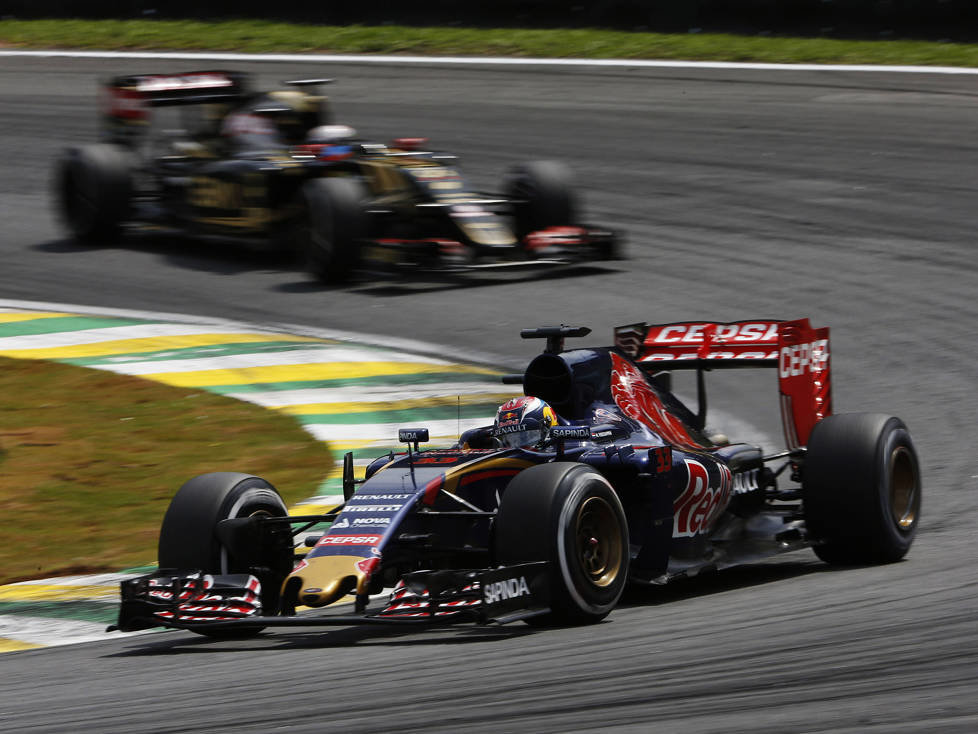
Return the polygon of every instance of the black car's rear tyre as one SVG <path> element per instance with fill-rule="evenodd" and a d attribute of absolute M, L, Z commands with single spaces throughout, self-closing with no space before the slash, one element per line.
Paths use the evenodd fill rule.
<path fill-rule="evenodd" d="M 122 224 L 128 216 L 133 185 L 131 156 L 123 147 L 109 144 L 95 144 L 66 150 L 58 162 L 55 177 L 55 196 L 60 215 L 74 238 L 89 245 L 113 241 L 118 238 Z"/>
<path fill-rule="evenodd" d="M 573 463 L 553 463 L 528 468 L 515 477 L 504 492 L 495 522 L 494 544 L 497 561 L 504 565 L 541 561 L 550 561 L 551 614 L 530 620 L 535 623 L 558 624 L 577 624 L 597 622 L 607 616 L 619 600 L 626 583 L 629 562 L 627 521 L 619 499 L 607 480 L 590 466 Z"/>
<path fill-rule="evenodd" d="M 299 250 L 312 274 L 325 282 L 339 282 L 348 278 L 360 260 L 360 245 L 367 232 L 367 222 L 364 204 L 365 194 L 363 187 L 357 180 L 350 178 L 321 178 L 307 181 L 301 189 L 302 211 L 297 232 Z"/>
<path fill-rule="evenodd" d="M 550 161 L 534 161 L 515 167 L 509 172 L 505 182 L 505 192 L 508 198 L 514 202 L 513 208 L 516 236 L 521 240 L 529 233 L 550 227 L 573 225 L 577 219 L 576 205 L 573 189 L 573 176 L 568 167 L 561 163 Z"/>
<path fill-rule="evenodd" d="M 186 482 L 173 497 L 162 522 L 158 548 L 158 562 L 160 567 L 186 570 L 198 570 L 210 574 L 250 573 L 249 568 L 231 554 L 218 538 L 216 531 L 218 523 L 226 519 L 259 516 L 283 517 L 287 515 L 287 509 L 277 490 L 264 479 L 246 474 L 230 472 L 216 472 L 198 476 Z M 261 627 L 237 627 L 200 631 L 211 636 L 238 636 L 258 633 Z M 269 608 L 278 597 L 278 588 L 266 588 L 263 583 L 262 596 L 263 608 Z"/>
<path fill-rule="evenodd" d="M 814 549 L 819 558 L 829 563 L 844 565 L 894 562 L 902 558 L 912 545 L 919 523 L 922 493 L 918 458 L 908 430 L 901 419 L 883 414 L 858 413 L 829 416 L 815 425 L 809 440 L 803 468 L 804 511 L 809 532 L 818 542 Z"/>
<path fill-rule="evenodd" d="M 621 232 L 616 232 L 598 247 L 595 259 L 599 261 L 607 261 L 622 260 L 626 259 L 626 250 L 624 236 Z"/>

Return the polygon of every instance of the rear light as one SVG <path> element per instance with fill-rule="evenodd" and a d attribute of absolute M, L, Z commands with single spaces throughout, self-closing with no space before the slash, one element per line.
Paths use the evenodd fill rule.
<path fill-rule="evenodd" d="M 420 137 L 401 137 L 393 140 L 391 147 L 407 151 L 415 151 L 420 149 L 428 143 L 428 138 Z"/>

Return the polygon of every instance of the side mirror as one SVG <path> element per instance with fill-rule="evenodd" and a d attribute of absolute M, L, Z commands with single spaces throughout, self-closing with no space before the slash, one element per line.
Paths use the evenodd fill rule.
<path fill-rule="evenodd" d="M 626 426 L 610 423 L 591 426 L 591 438 L 597 442 L 611 441 L 617 438 L 623 438 L 629 435 L 630 431 Z"/>

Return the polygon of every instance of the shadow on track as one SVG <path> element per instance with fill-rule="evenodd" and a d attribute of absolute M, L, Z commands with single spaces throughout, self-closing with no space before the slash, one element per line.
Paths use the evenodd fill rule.
<path fill-rule="evenodd" d="M 524 625 L 512 625 L 505 627 L 483 627 L 452 625 L 408 628 L 403 627 L 389 628 L 367 625 L 340 628 L 282 632 L 265 632 L 255 637 L 243 639 L 211 639 L 191 633 L 174 631 L 161 637 L 154 636 L 143 645 L 104 656 L 108 658 L 154 656 L 184 654 L 273 651 L 349 647 L 356 645 L 413 646 L 434 642 L 454 645 L 507 640 L 537 633 L 541 630 Z"/>
<path fill-rule="evenodd" d="M 491 273 L 487 271 L 451 272 L 424 271 L 395 274 L 373 274 L 366 272 L 358 274 L 351 283 L 344 285 L 334 285 L 309 280 L 282 284 L 272 289 L 286 293 L 307 293 L 337 290 L 343 290 L 368 296 L 393 297 L 497 286 L 497 285 L 577 278 L 617 272 L 613 269 L 596 265 L 579 263 L 551 267 L 545 270 L 541 269 Z"/>
<path fill-rule="evenodd" d="M 681 601 L 701 598 L 730 591 L 783 582 L 814 573 L 829 573 L 846 570 L 829 566 L 814 559 L 807 561 L 796 560 L 780 562 L 758 563 L 715 571 L 704 572 L 694 577 L 676 579 L 663 586 L 647 586 L 629 585 L 617 608 L 629 608 L 665 605 Z"/>
<path fill-rule="evenodd" d="M 70 239 L 63 239 L 34 245 L 33 249 L 40 252 L 63 255 L 84 253 L 89 251 L 126 250 L 157 256 L 167 265 L 184 270 L 224 275 L 233 275 L 258 271 L 287 272 L 296 269 L 294 259 L 282 252 L 264 250 L 228 240 L 216 239 L 192 238 L 178 235 L 142 233 L 138 235 L 128 236 L 115 243 L 80 244 Z"/>
<path fill-rule="evenodd" d="M 300 279 L 281 283 L 269 289 L 281 293 L 315 293 L 343 291 L 378 297 L 391 297 L 494 286 L 498 285 L 585 277 L 618 272 L 605 264 L 573 263 L 516 269 L 457 271 L 426 270 L 422 271 L 384 272 L 360 271 L 347 283 L 325 283 L 303 273 L 301 265 L 293 254 L 279 250 L 261 249 L 228 239 L 195 237 L 168 233 L 139 233 L 127 236 L 118 242 L 110 243 L 82 244 L 68 238 L 50 241 L 32 246 L 35 251 L 58 255 L 77 255 L 92 251 L 125 250 L 156 256 L 166 265 L 177 269 L 221 275 L 237 275 L 254 272 L 264 272 L 300 275 Z"/>

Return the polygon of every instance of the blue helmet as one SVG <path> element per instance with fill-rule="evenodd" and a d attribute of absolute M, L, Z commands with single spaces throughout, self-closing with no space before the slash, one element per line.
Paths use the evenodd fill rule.
<path fill-rule="evenodd" d="M 558 422 L 556 414 L 547 403 L 535 397 L 526 396 L 509 400 L 498 409 L 493 428 L 493 434 L 504 446 L 515 447 L 536 445 L 544 442 L 549 436 L 550 428 Z"/>

